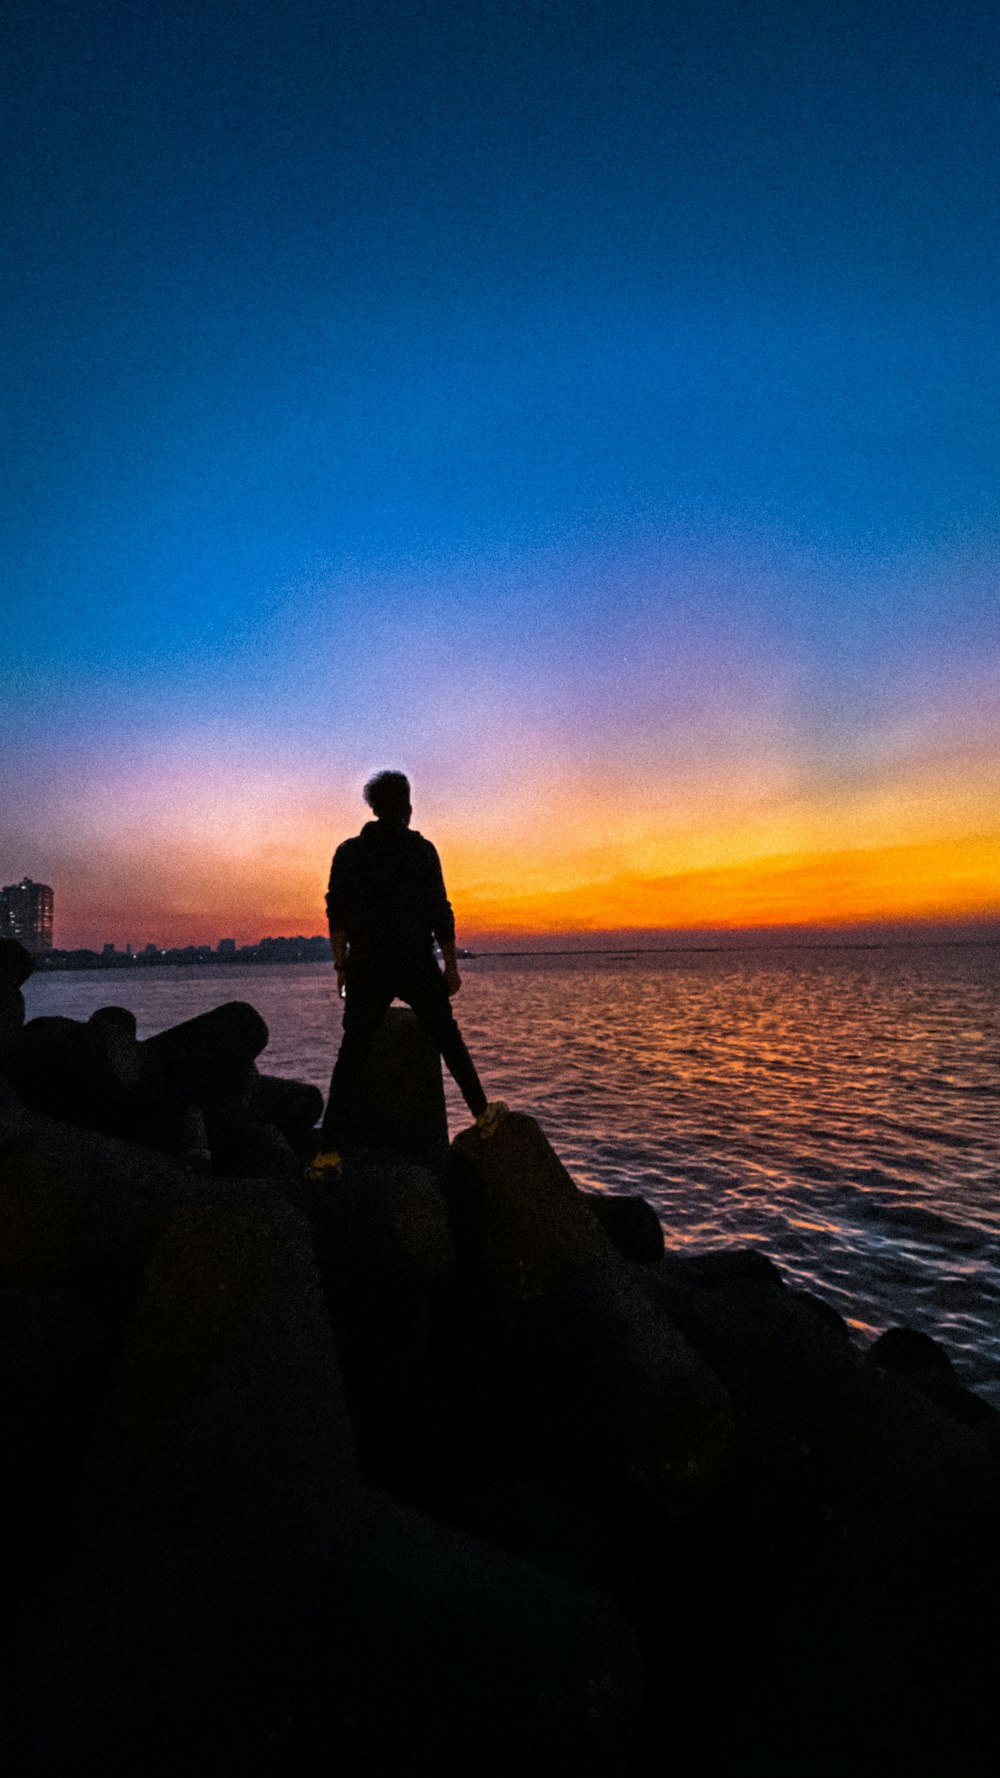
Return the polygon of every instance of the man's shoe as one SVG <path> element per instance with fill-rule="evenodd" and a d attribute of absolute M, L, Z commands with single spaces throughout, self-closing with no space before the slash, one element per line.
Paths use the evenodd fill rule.
<path fill-rule="evenodd" d="M 475 1128 L 481 1137 L 488 1139 L 494 1135 L 499 1124 L 507 1114 L 509 1109 L 506 1103 L 501 1101 L 496 1101 L 488 1104 L 484 1110 L 475 1119 Z"/>
<path fill-rule="evenodd" d="M 306 1178 L 312 1182 L 329 1183 L 341 1178 L 342 1173 L 342 1160 L 338 1151 L 328 1150 L 317 1154 L 306 1169 Z"/>

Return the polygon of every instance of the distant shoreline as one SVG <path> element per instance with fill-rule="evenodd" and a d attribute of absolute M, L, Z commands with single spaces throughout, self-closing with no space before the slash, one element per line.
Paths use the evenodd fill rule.
<path fill-rule="evenodd" d="M 744 940 L 730 943 L 579 947 L 470 951 L 458 951 L 460 962 L 530 958 L 557 958 L 667 956 L 776 953 L 782 951 L 865 951 L 1000 947 L 1000 937 L 979 936 L 965 938 L 943 937 L 909 937 L 806 940 L 793 938 Z M 325 953 L 311 948 L 319 941 L 305 940 L 301 951 L 296 940 L 266 940 L 267 951 L 258 946 L 243 947 L 233 957 L 195 947 L 160 956 L 116 954 L 106 958 L 102 953 L 53 951 L 35 956 L 35 973 L 42 974 L 81 972 L 144 971 L 151 969 L 259 967 L 332 962 L 327 940 Z"/>

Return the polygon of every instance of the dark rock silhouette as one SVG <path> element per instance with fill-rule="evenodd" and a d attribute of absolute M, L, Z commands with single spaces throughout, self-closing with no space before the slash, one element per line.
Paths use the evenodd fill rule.
<path fill-rule="evenodd" d="M 25 1021 L 25 1004 L 21 989 L 33 970 L 33 961 L 29 953 L 16 939 L 0 938 L 0 1071 L 7 1069 L 16 1055 L 21 1039 L 21 1034 Z"/>
<path fill-rule="evenodd" d="M 368 1138 L 375 1146 L 388 1148 L 440 1165 L 448 1152 L 448 1130 L 440 1056 L 431 1038 L 408 1006 L 391 1007 L 375 1039 L 365 1085 L 365 1105 Z"/>
<path fill-rule="evenodd" d="M 241 1093 L 249 1088 L 251 1068 L 268 1041 L 267 1024 L 248 1003 L 232 1001 L 147 1039 L 146 1050 L 155 1060 L 167 1085 L 199 1104 L 212 1095 L 230 1092 Z"/>
<path fill-rule="evenodd" d="M 323 1099 L 318 1087 L 296 1081 L 260 1074 L 255 1067 L 252 1071 L 247 1115 L 256 1123 L 276 1128 L 295 1148 L 311 1143 L 314 1130 L 322 1115 Z"/>
<path fill-rule="evenodd" d="M 0 1505 L 0 1651 L 4 1659 L 0 1751 L 8 1771 L 242 1773 L 278 1778 L 325 1765 L 352 1775 L 531 1771 L 639 1778 L 682 1756 L 706 1770 L 984 1772 L 994 1764 L 1000 1580 L 1000 1417 L 961 1383 L 940 1344 L 894 1328 L 863 1354 L 829 1305 L 793 1288 L 760 1250 L 665 1254 L 659 1221 L 644 1200 L 581 1193 L 533 1119 L 516 1113 L 447 1141 L 440 1065 L 409 1013 L 387 1019 L 371 1064 L 366 1135 L 332 1186 L 308 1179 L 320 1095 L 257 1071 L 267 1029 L 252 1008 L 234 1002 L 142 1044 L 127 1011 L 104 1007 L 88 1021 L 3 1019 L 3 989 L 24 965 L 0 953 Z"/>
<path fill-rule="evenodd" d="M 144 1078 L 141 1053 L 133 1035 L 118 1023 L 106 1020 L 84 1023 L 63 1017 L 40 1017 L 27 1021 L 9 1076 L 27 1106 L 36 1111 L 91 1127 L 112 1129 L 121 1116 L 142 1099 Z"/>
<path fill-rule="evenodd" d="M 127 1008 L 111 1005 L 94 1010 L 88 1022 L 92 1025 L 102 1025 L 117 1029 L 133 1039 L 137 1039 L 137 1023 L 135 1014 Z"/>
<path fill-rule="evenodd" d="M 868 1362 L 904 1381 L 959 1420 L 972 1426 L 992 1421 L 1000 1434 L 1000 1415 L 972 1391 L 963 1387 L 955 1372 L 951 1359 L 941 1344 L 925 1333 L 907 1328 L 893 1328 L 882 1334 L 867 1351 Z"/>
<path fill-rule="evenodd" d="M 665 1245 L 662 1226 L 652 1205 L 638 1194 L 603 1194 L 588 1194 L 588 1204 L 616 1249 L 626 1258 L 638 1263 L 655 1264 L 664 1258 Z"/>

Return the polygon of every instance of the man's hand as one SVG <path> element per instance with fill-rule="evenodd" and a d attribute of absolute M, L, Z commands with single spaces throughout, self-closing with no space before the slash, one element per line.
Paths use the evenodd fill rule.
<path fill-rule="evenodd" d="M 452 997 L 459 991 L 461 984 L 457 963 L 455 941 L 448 942 L 440 941 L 443 966 L 443 971 L 447 994 Z"/>
<path fill-rule="evenodd" d="M 346 933 L 338 929 L 331 928 L 330 935 L 333 958 L 335 969 L 337 991 L 339 998 L 344 998 L 346 989 L 346 968 L 348 949 Z"/>

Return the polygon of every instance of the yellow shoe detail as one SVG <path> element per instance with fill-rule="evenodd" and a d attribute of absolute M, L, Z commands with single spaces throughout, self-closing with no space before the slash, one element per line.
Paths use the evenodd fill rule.
<path fill-rule="evenodd" d="M 487 1139 L 494 1135 L 499 1124 L 507 1114 L 509 1109 L 506 1103 L 501 1101 L 496 1101 L 488 1104 L 484 1111 L 475 1118 L 475 1127 L 480 1136 Z"/>
<path fill-rule="evenodd" d="M 306 1177 L 311 1180 L 322 1182 L 331 1180 L 340 1176 L 342 1172 L 342 1162 L 340 1154 L 336 1151 L 330 1150 L 318 1153 L 306 1170 Z"/>

